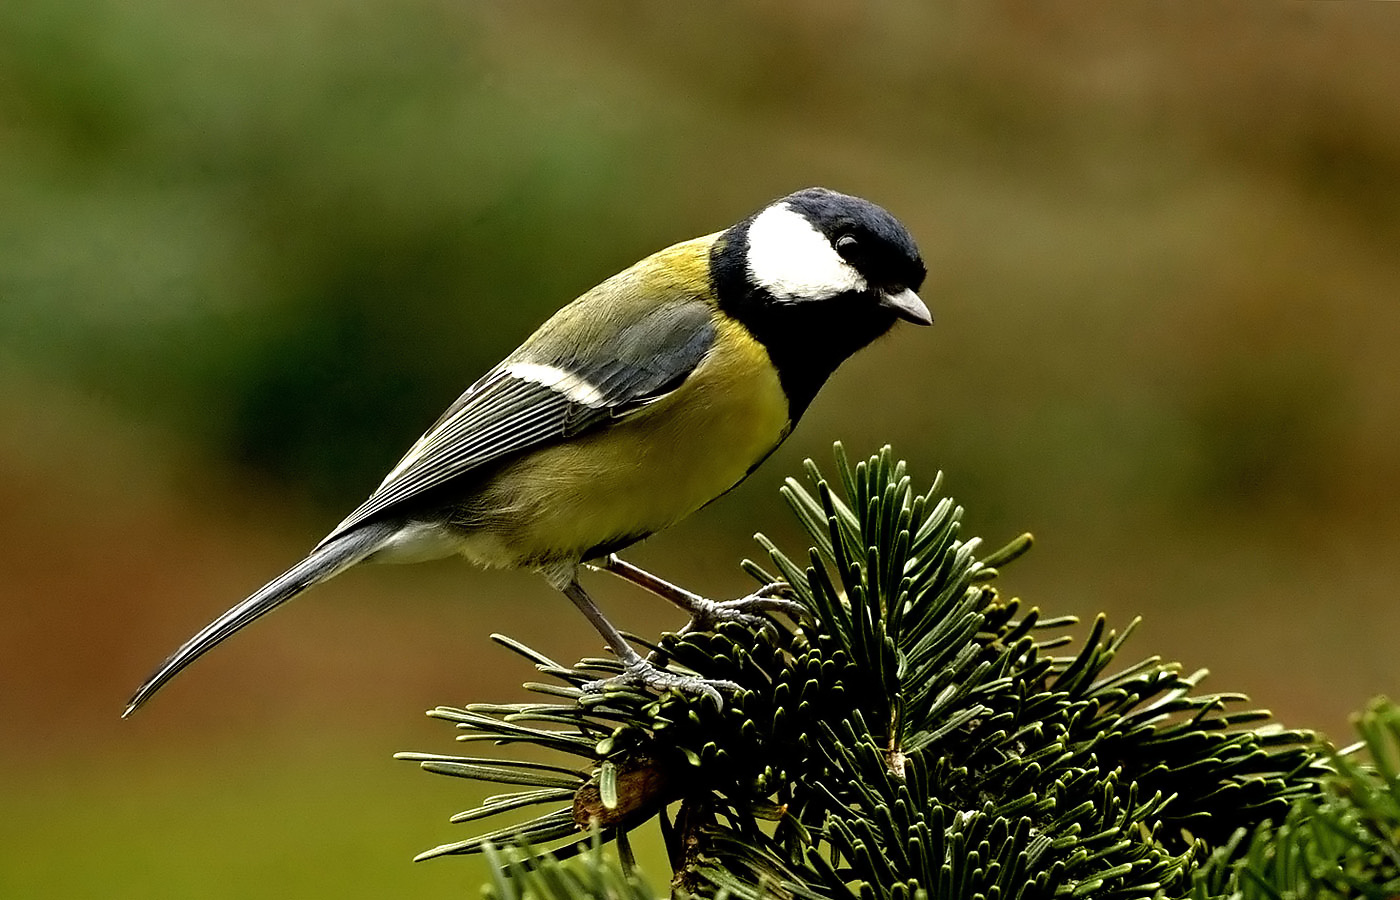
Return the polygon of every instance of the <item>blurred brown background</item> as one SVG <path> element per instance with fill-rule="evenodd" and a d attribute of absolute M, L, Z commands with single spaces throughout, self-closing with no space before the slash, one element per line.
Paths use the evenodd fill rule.
<path fill-rule="evenodd" d="M 1346 738 L 1346 713 L 1400 681 L 1394 657 L 1400 571 L 1400 10 L 1391 4 L 885 3 L 658 4 L 145 0 L 24 0 L 0 6 L 0 655 L 0 897 L 474 896 L 481 871 L 454 859 L 410 866 L 413 852 L 467 834 L 445 820 L 478 794 L 388 758 L 395 749 L 450 750 L 450 730 L 419 715 L 436 704 L 516 698 L 530 671 L 486 640 L 501 630 L 569 660 L 598 649 L 581 618 L 538 579 L 451 563 L 354 571 L 211 653 L 130 722 L 116 718 L 127 696 L 156 663 L 206 621 L 292 562 L 359 500 L 446 403 L 562 302 L 659 246 L 723 227 L 775 196 L 817 183 L 871 197 L 908 223 L 928 258 L 933 330 L 903 329 L 841 370 L 784 449 L 742 488 L 632 556 L 713 596 L 738 593 L 753 530 L 798 542 L 775 487 L 838 437 L 859 453 L 890 441 L 925 481 L 942 467 L 973 532 L 995 543 L 1031 529 L 1037 549 L 1005 572 L 1005 588 L 1052 613 L 1146 620 L 1127 650 L 1211 668 L 1210 688 L 1245 692 L 1289 722 Z M 660 603 L 599 580 L 604 605 L 641 633 L 679 624 Z"/>

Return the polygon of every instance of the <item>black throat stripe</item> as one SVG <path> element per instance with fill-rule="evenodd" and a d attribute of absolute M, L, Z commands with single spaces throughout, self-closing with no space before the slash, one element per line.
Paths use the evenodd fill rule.
<path fill-rule="evenodd" d="M 783 302 L 753 283 L 747 264 L 747 229 L 748 219 L 722 234 L 711 250 L 711 277 L 720 309 L 744 325 L 768 351 L 788 400 L 791 422 L 796 423 L 827 379 L 845 359 L 890 329 L 897 317 L 892 312 L 879 306 L 872 292 L 850 292 L 827 299 Z"/>

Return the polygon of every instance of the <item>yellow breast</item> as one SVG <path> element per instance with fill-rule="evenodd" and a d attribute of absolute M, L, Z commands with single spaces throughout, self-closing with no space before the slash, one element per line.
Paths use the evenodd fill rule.
<path fill-rule="evenodd" d="M 723 319 L 712 349 L 688 379 L 672 393 L 600 430 L 529 454 L 505 468 L 483 488 L 479 508 L 491 512 L 466 535 L 460 552 L 479 564 L 491 566 L 534 566 L 578 560 L 591 550 L 615 542 L 627 543 L 672 525 L 737 484 L 785 438 L 790 427 L 787 400 L 765 350 L 739 323 Z"/>

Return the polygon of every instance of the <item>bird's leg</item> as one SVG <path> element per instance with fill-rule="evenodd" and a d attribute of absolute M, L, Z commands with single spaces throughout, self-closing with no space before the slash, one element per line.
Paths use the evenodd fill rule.
<path fill-rule="evenodd" d="M 605 639 L 624 666 L 622 675 L 583 684 L 582 689 L 588 692 L 597 692 L 613 684 L 633 685 L 655 690 L 659 693 L 671 689 L 709 697 L 718 707 L 723 705 L 721 690 L 738 691 L 738 685 L 730 681 L 706 679 L 697 676 L 680 674 L 663 669 L 644 658 L 606 618 L 578 582 L 575 574 L 565 583 L 556 585 L 579 609 Z"/>
<path fill-rule="evenodd" d="M 608 554 L 597 563 L 598 567 L 634 584 L 676 605 L 690 613 L 691 619 L 680 633 L 713 630 L 720 622 L 735 621 L 751 627 L 761 627 L 765 620 L 757 613 L 770 612 L 782 612 L 796 619 L 806 611 L 803 605 L 784 596 L 791 596 L 791 587 L 785 582 L 773 582 L 742 598 L 725 601 L 712 601 L 679 587 L 619 558 L 614 554 Z"/>

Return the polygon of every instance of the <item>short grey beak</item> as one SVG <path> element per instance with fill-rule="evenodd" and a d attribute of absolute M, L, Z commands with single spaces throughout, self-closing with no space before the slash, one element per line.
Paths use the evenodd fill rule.
<path fill-rule="evenodd" d="M 909 288 L 904 288 L 897 291 L 887 290 L 880 290 L 880 305 L 895 312 L 898 317 L 915 324 L 924 325 L 931 325 L 933 321 L 930 311 L 917 294 Z"/>

